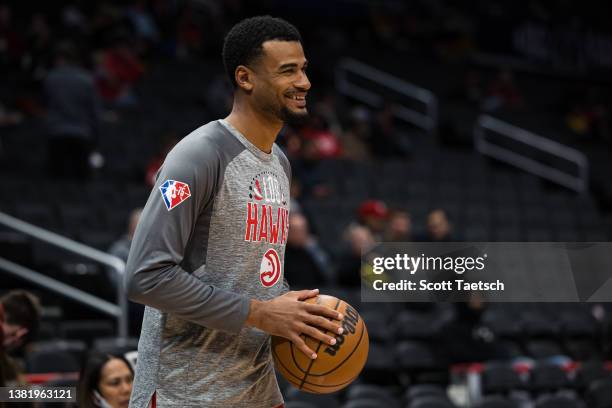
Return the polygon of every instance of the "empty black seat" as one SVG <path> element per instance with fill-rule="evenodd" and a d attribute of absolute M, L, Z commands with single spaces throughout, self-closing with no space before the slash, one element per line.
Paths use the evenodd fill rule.
<path fill-rule="evenodd" d="M 535 405 L 535 408 L 582 408 L 583 404 L 579 400 L 572 398 L 568 396 L 560 395 L 546 395 L 539 399 L 538 400 Z"/>
<path fill-rule="evenodd" d="M 506 393 L 513 390 L 524 388 L 525 384 L 510 363 L 498 362 L 493 362 L 485 365 L 482 375 L 482 385 L 484 394 L 491 394 Z"/>
<path fill-rule="evenodd" d="M 589 385 L 586 395 L 586 401 L 589 408 L 612 408 L 612 378 L 605 378 L 596 380 Z"/>
<path fill-rule="evenodd" d="M 379 405 L 383 405 L 388 408 L 400 407 L 400 403 L 390 390 L 381 386 L 370 384 L 356 384 L 350 386 L 347 393 L 347 397 L 348 401 L 355 400 L 371 399 L 379 401 Z"/>
<path fill-rule="evenodd" d="M 429 395 L 431 396 L 425 396 L 417 399 L 412 402 L 408 405 L 408 408 L 455 408 L 455 405 L 446 398 L 447 397 Z"/>
<path fill-rule="evenodd" d="M 513 401 L 508 399 L 501 396 L 487 396 L 475 405 L 475 408 L 518 408 L 518 405 Z"/>
<path fill-rule="evenodd" d="M 555 391 L 569 386 L 569 378 L 565 371 L 557 365 L 543 363 L 545 364 L 538 364 L 532 369 L 530 377 L 530 384 L 532 389 L 536 391 Z"/>

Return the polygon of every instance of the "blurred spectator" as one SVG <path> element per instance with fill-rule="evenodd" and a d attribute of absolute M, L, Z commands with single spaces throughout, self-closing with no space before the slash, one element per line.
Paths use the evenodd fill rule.
<path fill-rule="evenodd" d="M 17 366 L 13 360 L 7 353 L 7 351 L 4 345 L 5 340 L 4 329 L 6 322 L 3 304 L 0 302 L 0 387 L 21 385 L 25 384 L 21 371 Z M 6 406 L 0 401 L 0 408 L 4 408 Z"/>
<path fill-rule="evenodd" d="M 231 84 L 228 80 L 226 74 L 220 74 L 211 79 L 205 93 L 205 98 L 206 106 L 211 116 L 218 117 L 224 117 L 228 115 L 231 110 L 233 103 L 233 88 Z"/>
<path fill-rule="evenodd" d="M 48 159 L 50 168 L 53 175 L 62 177 L 86 179 L 90 172 L 89 158 L 99 137 L 100 115 L 100 107 L 92 76 L 86 71 L 77 65 L 77 51 L 71 43 L 63 43 L 58 46 L 55 58 L 55 66 L 49 73 L 44 82 L 48 108 L 47 119 L 47 131 L 49 139 Z"/>
<path fill-rule="evenodd" d="M 122 31 L 117 31 L 114 35 L 113 44 L 110 48 L 105 50 L 98 56 L 96 65 L 97 85 L 102 98 L 106 101 L 118 107 L 129 107 L 133 106 L 138 102 L 133 90 L 133 87 L 144 72 L 144 66 L 130 45 L 129 37 Z"/>
<path fill-rule="evenodd" d="M 3 347 L 5 351 L 14 356 L 21 357 L 27 352 L 28 345 L 34 338 L 38 330 L 41 314 L 41 306 L 38 297 L 29 292 L 22 290 L 14 290 L 9 292 L 0 298 L 0 304 L 2 304 L 4 311 L 4 321 L 2 325 L 3 331 Z"/>
<path fill-rule="evenodd" d="M 41 308 L 39 298 L 25 290 L 13 290 L 0 297 L 0 309 L 3 313 L 3 317 L 0 321 L 0 341 L 0 370 L 6 386 L 25 385 L 23 374 L 25 365 L 25 358 L 31 342 L 36 335 L 40 320 Z"/>
<path fill-rule="evenodd" d="M 25 49 L 25 41 L 13 21 L 13 13 L 10 5 L 6 3 L 1 3 L 0 8 L 0 66 L 8 66 L 13 68 L 19 65 L 23 53 Z"/>
<path fill-rule="evenodd" d="M 128 225 L 126 234 L 112 244 L 108 252 L 112 255 L 116 256 L 125 261 L 127 261 L 132 240 L 142 212 L 142 208 L 137 208 L 131 211 L 129 218 Z"/>
<path fill-rule="evenodd" d="M 342 134 L 342 140 L 344 153 L 343 154 L 344 157 L 351 160 L 361 161 L 368 160 L 371 156 L 368 144 L 372 137 L 372 128 L 370 120 L 370 112 L 364 107 L 358 106 L 351 111 L 350 120 L 350 126 L 348 130 Z"/>
<path fill-rule="evenodd" d="M 305 196 L 313 196 L 317 198 L 323 198 L 332 194 L 332 188 L 328 182 L 329 178 L 320 165 L 321 159 L 318 149 L 313 140 L 305 140 L 301 146 L 301 156 L 292 162 L 292 167 L 293 173 L 302 181 L 302 194 Z"/>
<path fill-rule="evenodd" d="M 577 95 L 571 100 L 579 99 L 578 103 L 574 102 L 565 118 L 565 122 L 568 128 L 577 136 L 584 140 L 594 140 L 606 142 L 610 142 L 612 133 L 610 127 L 610 119 L 609 110 L 601 100 L 599 93 L 592 88 L 587 91 Z"/>
<path fill-rule="evenodd" d="M 393 114 L 393 104 L 387 101 L 379 112 L 376 114 L 373 127 L 373 134 L 370 140 L 372 151 L 378 156 L 383 157 L 404 156 L 409 155 L 412 150 L 412 145 L 408 135 L 398 129 L 395 118 Z"/>
<path fill-rule="evenodd" d="M 78 390 L 78 406 L 82 408 L 124 408 L 128 406 L 130 396 L 131 396 L 134 373 L 133 369 L 124 356 L 119 356 L 107 354 L 94 354 L 89 357 L 81 373 Z"/>
<path fill-rule="evenodd" d="M 379 200 L 366 200 L 358 207 L 358 219 L 360 223 L 368 228 L 376 240 L 381 241 L 386 228 L 389 213 L 385 203 Z"/>
<path fill-rule="evenodd" d="M 30 76 L 36 80 L 43 80 L 46 72 L 46 68 L 54 55 L 49 55 L 52 50 L 52 33 L 46 16 L 42 13 L 38 12 L 33 14 L 29 25 L 27 38 L 28 48 L 27 56 L 23 60 L 23 66 L 30 72 Z"/>
<path fill-rule="evenodd" d="M 6 126 L 11 126 L 16 125 L 22 122 L 23 116 L 19 112 L 8 110 L 4 104 L 0 100 L 0 128 Z"/>
<path fill-rule="evenodd" d="M 332 270 L 328 255 L 318 243 L 315 237 L 310 233 L 308 221 L 305 216 L 300 213 L 291 212 L 289 224 L 290 226 L 285 253 L 285 276 L 291 287 L 296 289 L 312 287 L 316 287 L 328 284 L 333 281 Z"/>
<path fill-rule="evenodd" d="M 307 126 L 302 128 L 301 132 L 304 138 L 305 139 L 310 142 L 309 147 L 316 149 L 316 157 L 319 159 L 329 159 L 341 157 L 342 147 L 337 135 L 333 133 L 322 116 L 314 114 L 310 116 Z"/>
<path fill-rule="evenodd" d="M 159 39 L 159 33 L 154 19 L 147 9 L 147 1 L 143 0 L 136 0 L 128 9 L 126 15 L 130 22 L 134 32 L 137 41 L 136 45 L 138 53 L 142 55 L 147 52 L 151 45 L 154 45 Z"/>
<path fill-rule="evenodd" d="M 481 317 L 487 305 L 478 294 L 472 293 L 468 302 L 458 302 L 453 305 L 455 310 L 454 318 L 444 329 L 445 335 L 440 338 L 440 347 L 450 364 L 454 364 L 478 361 L 497 360 L 507 359 L 511 357 L 508 351 L 499 343 L 493 342 L 493 334 L 487 329 L 482 326 Z"/>
<path fill-rule="evenodd" d="M 384 237 L 384 242 L 408 242 L 413 240 L 412 233 L 412 222 L 410 216 L 407 212 L 399 210 L 391 211 Z"/>
<path fill-rule="evenodd" d="M 109 254 L 116 256 L 126 262 L 127 262 L 132 240 L 142 212 L 142 208 L 135 208 L 130 214 L 126 234 L 112 244 L 108 251 Z M 130 301 L 128 302 L 129 324 L 129 331 L 131 335 L 138 337 L 140 334 L 144 312 L 144 305 Z M 115 293 L 120 282 L 115 270 L 108 269 L 108 276 L 113 285 Z"/>
<path fill-rule="evenodd" d="M 522 102 L 522 95 L 515 83 L 513 73 L 508 69 L 504 69 L 499 72 L 497 76 L 490 84 L 482 104 L 482 109 L 489 112 L 495 111 L 504 108 L 517 108 Z"/>
<path fill-rule="evenodd" d="M 352 224 L 347 229 L 345 233 L 345 239 L 350 246 L 340 258 L 337 274 L 337 284 L 352 287 L 359 287 L 361 282 L 361 259 L 362 253 L 368 250 L 374 243 L 374 239 L 369 229 L 364 226 L 356 224 Z"/>
<path fill-rule="evenodd" d="M 4 346 L 4 331 L 3 329 L 5 321 L 4 314 L 4 309 L 1 303 L 0 305 L 0 387 L 4 387 L 6 382 L 5 383 L 6 373 L 5 375 L 6 367 L 6 359 L 8 358 L 5 353 Z M 1 403 L 0 407 L 4 407 Z"/>
<path fill-rule="evenodd" d="M 451 225 L 445 211 L 441 209 L 435 209 L 428 214 L 427 221 L 427 234 L 424 240 L 433 242 L 438 241 L 453 241 L 454 239 L 451 233 Z"/>

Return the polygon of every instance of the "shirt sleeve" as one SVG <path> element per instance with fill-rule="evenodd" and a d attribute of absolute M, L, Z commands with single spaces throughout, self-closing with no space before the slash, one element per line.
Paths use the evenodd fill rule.
<path fill-rule="evenodd" d="M 156 183 L 143 211 L 133 239 L 126 268 L 125 285 L 129 299 L 175 315 L 180 318 L 210 328 L 236 333 L 242 328 L 248 316 L 250 301 L 246 296 L 216 288 L 197 278 L 183 268 L 182 263 L 194 229 L 203 210 L 213 204 L 220 168 L 218 158 L 211 149 L 201 154 L 201 150 L 179 144 L 168 156 L 159 173 Z"/>

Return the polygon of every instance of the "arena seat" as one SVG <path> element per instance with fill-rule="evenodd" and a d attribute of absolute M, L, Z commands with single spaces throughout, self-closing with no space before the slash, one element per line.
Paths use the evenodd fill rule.
<path fill-rule="evenodd" d="M 347 401 L 369 399 L 377 400 L 379 404 L 389 408 L 399 408 L 401 404 L 397 398 L 393 394 L 393 393 L 386 388 L 381 386 L 370 384 L 357 384 L 349 386 L 347 393 Z"/>
<path fill-rule="evenodd" d="M 482 373 L 482 389 L 484 394 L 504 394 L 513 390 L 525 388 L 526 384 L 521 379 L 518 373 L 514 369 L 510 363 L 500 362 L 491 362 L 486 364 Z"/>
<path fill-rule="evenodd" d="M 487 396 L 479 402 L 475 404 L 474 408 L 518 408 L 519 406 L 517 403 L 509 399 L 505 398 L 501 396 Z"/>
<path fill-rule="evenodd" d="M 564 370 L 557 365 L 546 363 L 539 363 L 534 366 L 530 373 L 530 389 L 536 392 L 549 392 L 570 387 L 570 382 L 568 376 Z"/>
<path fill-rule="evenodd" d="M 306 392 L 301 391 L 294 387 L 290 387 L 286 390 L 285 397 L 287 401 L 297 401 L 309 403 L 313 404 L 318 407 L 340 408 L 340 402 L 336 394 L 314 394 Z"/>
<path fill-rule="evenodd" d="M 568 396 L 556 395 L 546 395 L 536 401 L 535 408 L 583 408 L 583 404 L 579 400 L 572 398 Z"/>
<path fill-rule="evenodd" d="M 451 402 L 445 397 L 441 396 L 427 395 L 414 400 L 406 408 L 455 408 L 455 405 Z"/>
<path fill-rule="evenodd" d="M 590 384 L 587 390 L 586 395 L 586 401 L 589 408 L 612 408 L 612 378 L 602 378 L 604 379 L 599 379 Z"/>

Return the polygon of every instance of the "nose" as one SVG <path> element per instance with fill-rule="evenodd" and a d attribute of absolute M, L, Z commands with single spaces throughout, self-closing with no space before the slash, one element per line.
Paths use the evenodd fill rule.
<path fill-rule="evenodd" d="M 296 88 L 304 91 L 308 91 L 311 87 L 311 84 L 306 73 L 304 71 L 300 71 L 299 77 L 298 78 L 294 85 Z"/>
<path fill-rule="evenodd" d="M 124 394 L 130 394 L 131 392 L 132 385 L 131 382 L 125 381 L 121 383 L 121 392 Z"/>

